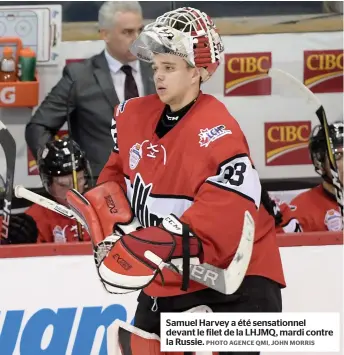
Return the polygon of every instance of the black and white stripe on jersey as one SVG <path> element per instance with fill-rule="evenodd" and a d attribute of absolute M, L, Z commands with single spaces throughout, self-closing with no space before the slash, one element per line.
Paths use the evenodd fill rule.
<path fill-rule="evenodd" d="M 113 150 L 114 152 L 119 153 L 118 143 L 117 136 L 117 126 L 115 118 L 112 118 L 111 125 L 111 135 L 113 139 L 114 143 Z"/>
<path fill-rule="evenodd" d="M 165 217 L 172 213 L 178 217 L 180 217 L 193 203 L 193 198 L 187 196 L 175 195 L 168 195 L 152 194 L 151 191 L 153 187 L 153 183 L 145 184 L 140 174 L 137 174 L 132 185 L 128 176 L 125 176 L 125 180 L 127 189 L 127 196 L 133 209 L 135 215 L 144 227 L 155 226 L 159 225 Z"/>
<path fill-rule="evenodd" d="M 153 183 L 146 184 L 138 172 L 132 185 L 130 181 L 129 176 L 125 176 L 125 180 L 127 189 L 127 196 L 133 209 L 135 215 L 144 227 L 159 225 L 163 219 L 171 213 L 179 217 L 189 208 L 193 205 L 194 200 L 191 196 L 171 195 L 161 195 L 152 193 Z M 261 193 L 261 186 L 258 174 L 247 155 L 245 154 L 240 154 L 223 161 L 219 166 L 216 175 L 208 177 L 205 182 L 219 188 L 236 193 L 241 196 L 254 203 L 258 209 L 260 205 Z M 226 198 L 225 194 L 222 198 Z"/>
<path fill-rule="evenodd" d="M 222 162 L 219 167 L 215 175 L 207 178 L 205 183 L 208 183 L 219 188 L 233 192 L 247 199 L 255 204 L 256 208 L 259 208 L 261 196 L 261 186 L 259 177 L 247 154 L 239 154 Z"/>

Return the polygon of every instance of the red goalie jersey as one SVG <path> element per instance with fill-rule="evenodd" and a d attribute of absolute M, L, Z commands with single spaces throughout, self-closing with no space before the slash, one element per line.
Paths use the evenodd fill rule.
<path fill-rule="evenodd" d="M 247 209 L 254 218 L 256 225 L 255 243 L 252 257 L 247 275 L 259 275 L 271 279 L 285 286 L 285 282 L 275 233 L 274 220 L 260 204 L 261 188 L 258 175 L 252 163 L 246 140 L 238 124 L 220 101 L 211 96 L 200 93 L 196 102 L 175 127 L 160 139 L 154 132 L 165 107 L 156 95 L 132 99 L 121 104 L 115 110 L 115 116 L 112 123 L 112 134 L 115 142 L 114 150 L 100 175 L 98 183 L 113 180 L 121 184 L 125 189 L 135 214 L 144 227 L 159 225 L 163 218 L 172 213 L 188 224 L 194 233 L 202 240 L 205 262 L 225 269 L 232 260 L 239 243 L 243 226 L 244 213 Z M 165 285 L 156 279 L 144 290 L 150 296 L 171 296 L 186 293 L 180 290 L 182 277 L 164 268 Z M 192 292 L 206 287 L 191 280 L 188 292 Z"/>

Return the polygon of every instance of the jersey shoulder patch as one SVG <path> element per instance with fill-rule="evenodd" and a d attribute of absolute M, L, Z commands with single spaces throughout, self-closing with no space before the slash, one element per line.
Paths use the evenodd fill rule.
<path fill-rule="evenodd" d="M 221 124 L 216 126 L 208 128 L 209 127 L 207 127 L 203 129 L 201 127 L 199 134 L 198 134 L 200 139 L 199 140 L 200 147 L 208 147 L 211 143 L 220 138 L 226 135 L 232 134 L 231 130 L 226 128 L 225 124 Z"/>
<path fill-rule="evenodd" d="M 200 106 L 200 111 L 201 119 L 194 120 L 195 125 L 195 129 L 197 129 L 199 147 L 203 149 L 213 146 L 213 142 L 218 141 L 223 141 L 223 137 L 227 136 L 224 140 L 226 145 L 229 139 L 240 139 L 241 133 L 237 122 L 228 111 L 224 105 L 216 99 L 210 96 L 210 98 L 208 97 L 205 103 L 209 104 L 204 108 Z"/>
<path fill-rule="evenodd" d="M 115 117 L 117 117 L 122 113 L 123 113 L 129 101 L 133 100 L 133 98 L 126 100 L 118 104 L 115 112 Z"/>
<path fill-rule="evenodd" d="M 147 95 L 149 96 L 138 97 L 132 98 L 125 100 L 118 104 L 116 108 L 115 109 L 115 117 L 119 117 L 122 114 L 127 112 L 129 108 L 141 113 L 142 115 L 142 109 L 149 107 L 156 101 L 155 95 Z"/>

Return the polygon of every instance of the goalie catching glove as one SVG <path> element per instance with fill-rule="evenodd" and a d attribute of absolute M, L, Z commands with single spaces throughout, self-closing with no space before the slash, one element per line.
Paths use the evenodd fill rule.
<path fill-rule="evenodd" d="M 179 264 L 182 259 L 183 276 L 182 290 L 187 290 L 189 279 L 190 257 L 199 258 L 202 254 L 202 245 L 200 239 L 191 232 L 188 226 L 172 215 L 165 218 L 160 226 L 143 228 L 134 215 L 129 202 L 121 186 L 115 182 L 107 182 L 93 188 L 82 195 L 75 190 L 70 190 L 67 194 L 67 200 L 70 207 L 84 222 L 93 243 L 95 260 L 100 278 L 109 292 L 116 293 L 124 293 L 133 292 L 146 287 L 157 277 L 161 277 L 163 283 L 163 276 L 161 270 L 165 263 L 169 263 L 179 273 L 178 269 L 173 262 Z M 154 253 L 162 263 L 152 261 L 146 257 L 148 251 Z"/>

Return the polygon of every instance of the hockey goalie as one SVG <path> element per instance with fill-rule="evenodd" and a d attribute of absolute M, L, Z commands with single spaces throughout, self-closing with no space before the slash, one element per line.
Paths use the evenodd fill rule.
<path fill-rule="evenodd" d="M 258 174 L 254 167 L 245 137 L 238 124 L 222 103 L 213 96 L 202 93 L 200 86 L 214 74 L 219 65 L 224 49 L 215 25 L 209 16 L 199 10 L 187 7 L 167 12 L 145 27 L 130 49 L 139 60 L 151 62 L 157 94 L 125 101 L 115 108 L 111 131 L 114 141 L 113 151 L 99 177 L 97 186 L 82 195 L 72 189 L 68 194 L 68 203 L 75 213 L 84 221 L 93 242 L 95 260 L 99 277 L 108 292 L 122 294 L 140 290 L 133 327 L 118 321 L 108 328 L 108 341 L 109 355 L 159 355 L 160 313 L 165 312 L 209 311 L 214 312 L 282 312 L 281 290 L 285 284 L 279 251 L 276 240 L 274 220 L 261 199 L 261 187 Z M 254 224 L 254 235 L 244 232 Z"/>

